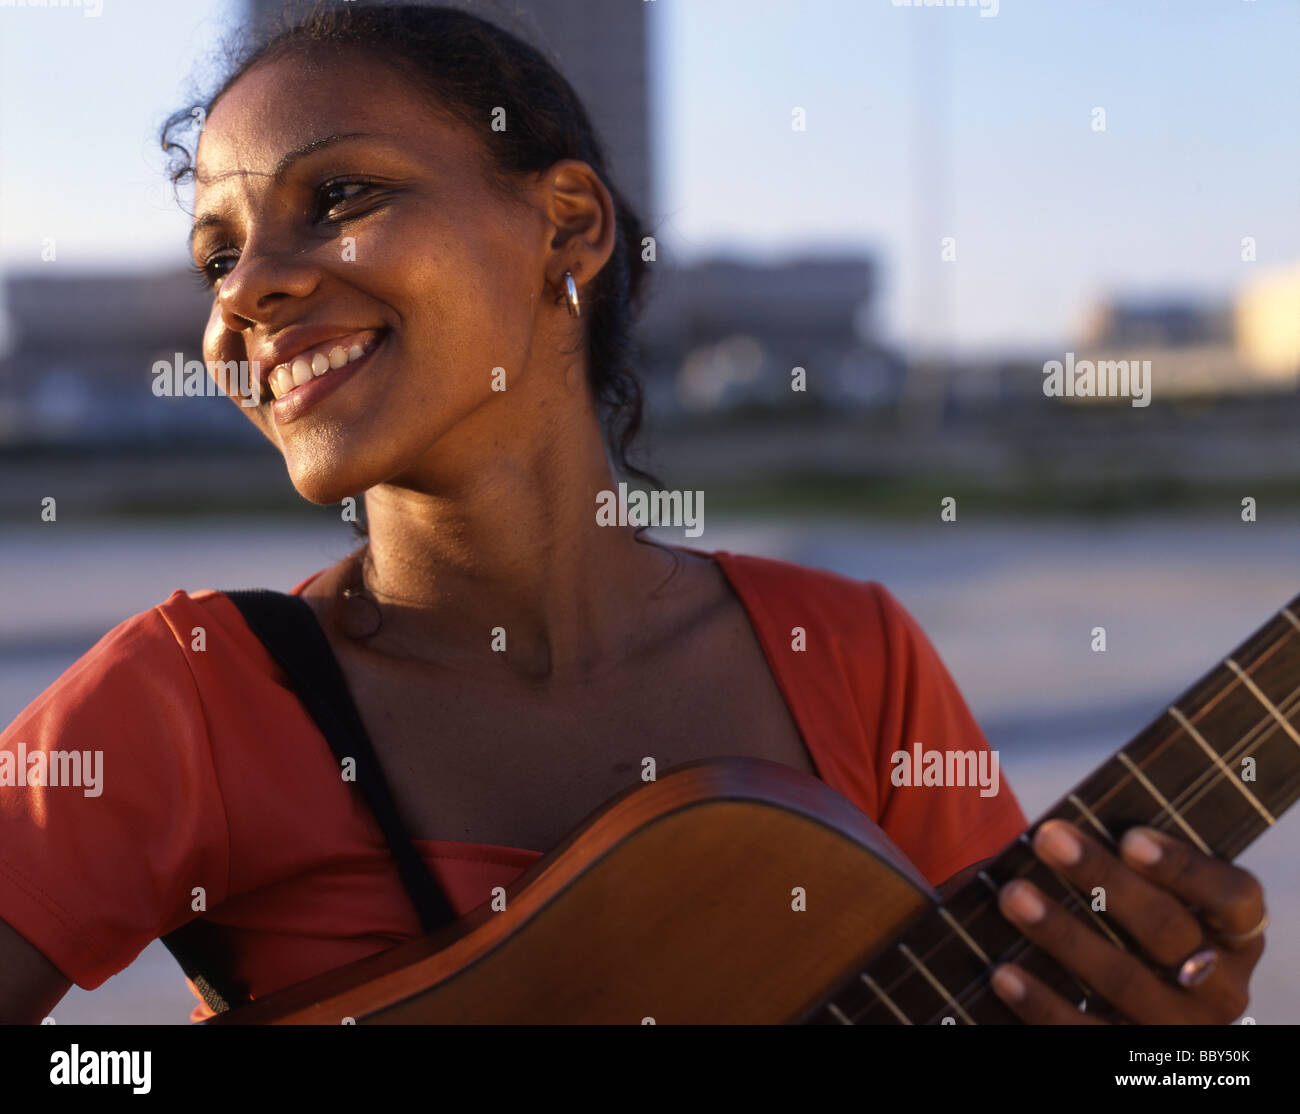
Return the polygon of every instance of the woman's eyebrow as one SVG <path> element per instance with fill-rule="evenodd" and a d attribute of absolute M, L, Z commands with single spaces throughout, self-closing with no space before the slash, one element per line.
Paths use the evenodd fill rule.
<path fill-rule="evenodd" d="M 215 214 L 207 214 L 196 219 L 191 228 L 189 236 L 189 246 L 192 255 L 196 236 L 203 229 L 210 226 L 224 224 L 223 219 Z"/>
<path fill-rule="evenodd" d="M 362 138 L 377 138 L 370 133 L 339 133 L 311 140 L 288 152 L 277 161 L 272 173 L 272 179 L 279 185 L 282 181 L 284 176 L 295 161 L 315 152 L 347 140 Z"/>

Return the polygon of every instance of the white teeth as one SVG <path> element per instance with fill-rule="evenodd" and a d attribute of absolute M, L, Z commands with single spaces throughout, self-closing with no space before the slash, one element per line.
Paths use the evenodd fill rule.
<path fill-rule="evenodd" d="M 268 377 L 268 384 L 274 397 L 278 399 L 297 387 L 302 386 L 318 377 L 360 358 L 367 353 L 367 348 L 360 344 L 355 344 L 347 349 L 337 345 L 327 354 L 320 352 L 315 353 L 309 362 L 305 357 L 297 357 L 290 363 L 278 365 Z"/>
<path fill-rule="evenodd" d="M 292 375 L 287 366 L 282 365 L 274 369 L 269 379 L 269 384 L 275 397 L 278 398 L 292 390 L 294 385 Z"/>

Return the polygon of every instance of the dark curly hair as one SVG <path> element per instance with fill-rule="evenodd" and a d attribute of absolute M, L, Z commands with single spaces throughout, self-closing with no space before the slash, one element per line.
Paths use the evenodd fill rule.
<path fill-rule="evenodd" d="M 641 254 L 645 229 L 639 215 L 610 180 L 602 144 L 581 101 L 567 79 L 540 52 L 509 31 L 468 12 L 444 6 L 368 5 L 350 3 L 314 8 L 298 18 L 283 16 L 280 28 L 260 40 L 248 29 L 227 47 L 228 74 L 204 105 L 179 110 L 166 120 L 159 135 L 174 189 L 193 177 L 195 153 L 181 137 L 203 121 L 233 84 L 254 66 L 304 50 L 362 51 L 395 68 L 429 96 L 433 111 L 475 128 L 483 139 L 485 177 L 490 187 L 510 198 L 516 176 L 544 171 L 559 160 L 570 158 L 586 162 L 608 187 L 615 206 L 616 242 L 612 256 L 583 294 L 589 383 L 598 407 L 608 449 L 617 470 L 657 485 L 655 477 L 630 463 L 627 454 L 642 425 L 644 391 L 632 365 L 637 353 L 634 327 L 644 301 L 649 269 Z M 497 133 L 483 126 L 496 108 L 504 108 L 511 127 Z"/>

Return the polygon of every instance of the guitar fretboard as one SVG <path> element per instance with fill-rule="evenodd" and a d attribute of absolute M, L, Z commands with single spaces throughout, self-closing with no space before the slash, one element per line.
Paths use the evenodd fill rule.
<path fill-rule="evenodd" d="M 1300 599 L 1296 598 L 1055 806 L 970 883 L 916 919 L 805 1018 L 811 1024 L 964 1024 L 1017 1023 L 1018 1019 L 990 989 L 988 971 L 999 961 L 1014 961 L 1073 1002 L 1093 997 L 1093 992 L 1018 933 L 997 911 L 996 892 L 1014 877 L 1025 877 L 1087 922 L 1096 932 L 1129 951 L 1139 950 L 1111 915 L 1093 908 L 1093 894 L 1080 892 L 1033 854 L 1028 839 L 1043 820 L 1061 818 L 1079 825 L 1111 848 L 1128 828 L 1141 824 L 1183 838 L 1207 853 L 1233 860 L 1300 797 Z"/>

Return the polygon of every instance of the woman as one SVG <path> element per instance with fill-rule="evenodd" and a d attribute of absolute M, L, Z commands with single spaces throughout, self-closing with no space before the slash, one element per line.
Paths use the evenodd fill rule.
<path fill-rule="evenodd" d="M 259 362 L 263 394 L 243 411 L 281 452 L 296 490 L 321 505 L 365 491 L 368 543 L 297 587 L 327 636 L 411 837 L 459 915 L 481 904 L 612 796 L 638 783 L 646 755 L 659 767 L 726 754 L 770 759 L 824 779 L 880 824 L 932 883 L 958 883 L 1026 827 L 1013 793 L 893 785 L 890 756 L 911 745 L 985 751 L 984 739 L 926 636 L 883 588 L 776 562 L 648 544 L 631 529 L 597 523 L 597 495 L 612 489 L 640 420 L 640 388 L 627 366 L 629 332 L 644 271 L 641 224 L 610 183 L 593 129 L 569 86 L 539 54 L 494 26 L 455 10 L 346 6 L 285 32 L 243 62 L 210 102 L 195 158 L 164 134 L 195 179 L 194 262 L 214 292 L 204 358 Z M 130 962 L 148 942 L 198 919 L 221 945 L 230 970 L 253 998 L 394 945 L 421 929 L 376 823 L 324 753 L 319 732 L 226 595 L 179 592 L 111 631 L 0 736 L 4 748 L 100 748 L 106 787 L 98 799 L 57 789 L 0 792 L 0 1012 L 6 1020 L 39 1021 L 73 982 L 90 989 Z M 1261 951 L 1262 894 L 1251 876 L 1158 832 L 1130 834 L 1121 861 L 1072 826 L 1042 828 L 1034 848 L 1080 885 L 1103 877 L 1117 918 L 1150 953 L 1150 968 L 1094 933 L 1023 881 L 1008 885 L 999 897 L 1004 914 L 1133 1022 L 1230 1021 L 1245 1008 L 1247 979 Z M 994 975 L 995 990 L 1026 1021 L 1080 1021 L 1079 1011 L 1012 963 Z M 1218 933 L 1250 937 L 1219 946 L 1182 987 L 1165 976 Z M 250 565 L 247 582 L 282 573 Z"/>

